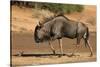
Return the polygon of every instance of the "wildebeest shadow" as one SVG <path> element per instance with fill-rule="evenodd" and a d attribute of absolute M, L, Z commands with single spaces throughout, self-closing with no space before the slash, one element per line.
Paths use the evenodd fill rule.
<path fill-rule="evenodd" d="M 16 56 L 27 57 L 45 57 L 52 56 L 56 56 L 60 57 L 65 56 L 70 57 L 74 56 L 78 56 L 80 55 L 76 55 L 72 53 L 70 54 L 33 54 L 21 53 L 17 53 L 19 54 L 15 54 L 12 56 Z"/>

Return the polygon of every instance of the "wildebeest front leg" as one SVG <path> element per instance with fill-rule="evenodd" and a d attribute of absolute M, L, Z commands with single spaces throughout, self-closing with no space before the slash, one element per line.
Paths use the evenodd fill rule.
<path fill-rule="evenodd" d="M 56 54 L 55 50 L 50 41 L 49 40 L 49 44 L 51 49 L 54 55 L 55 54 Z"/>
<path fill-rule="evenodd" d="M 59 44 L 61 53 L 61 55 L 63 55 L 63 51 L 62 44 L 62 39 L 58 39 Z"/>

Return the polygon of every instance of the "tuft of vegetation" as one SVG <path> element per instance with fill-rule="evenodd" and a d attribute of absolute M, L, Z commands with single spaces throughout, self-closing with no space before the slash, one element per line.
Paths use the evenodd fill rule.
<path fill-rule="evenodd" d="M 44 3 L 40 2 L 42 3 L 38 2 L 34 2 L 22 1 L 11 1 L 11 5 L 17 5 L 21 7 L 24 7 L 22 6 L 27 7 L 38 9 L 41 9 L 48 10 L 56 14 L 58 13 L 59 15 L 59 13 L 62 14 L 66 13 L 69 14 L 75 12 L 82 12 L 84 8 L 83 5 L 77 5 L 73 4 L 75 5 L 71 4 L 67 4 L 53 3 Z"/>
<path fill-rule="evenodd" d="M 57 13 L 61 13 L 61 14 L 65 13 L 69 14 L 75 12 L 83 12 L 81 11 L 85 8 L 81 5 L 77 5 L 67 4 L 61 4 L 49 3 L 43 3 L 41 7 L 38 7 L 42 9 L 47 9 L 51 11 L 52 12 Z"/>

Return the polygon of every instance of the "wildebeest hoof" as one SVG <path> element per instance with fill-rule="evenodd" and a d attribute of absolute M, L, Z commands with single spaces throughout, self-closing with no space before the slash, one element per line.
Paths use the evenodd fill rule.
<path fill-rule="evenodd" d="M 89 57 L 92 57 L 93 56 L 92 52 Z"/>
<path fill-rule="evenodd" d="M 73 53 L 66 55 L 69 57 L 75 56 L 79 56 L 81 55 L 77 55 Z"/>
<path fill-rule="evenodd" d="M 66 56 L 71 57 L 76 55 L 73 53 L 69 54 Z"/>

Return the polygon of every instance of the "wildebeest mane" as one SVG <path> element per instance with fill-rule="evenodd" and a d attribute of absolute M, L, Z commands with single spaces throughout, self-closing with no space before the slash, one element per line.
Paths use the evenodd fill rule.
<path fill-rule="evenodd" d="M 70 21 L 70 19 L 61 14 L 57 14 L 59 15 L 49 17 L 44 19 L 44 20 L 43 24 L 51 20 L 52 20 L 57 17 L 61 17 L 59 16 L 63 17 L 69 21 Z"/>

